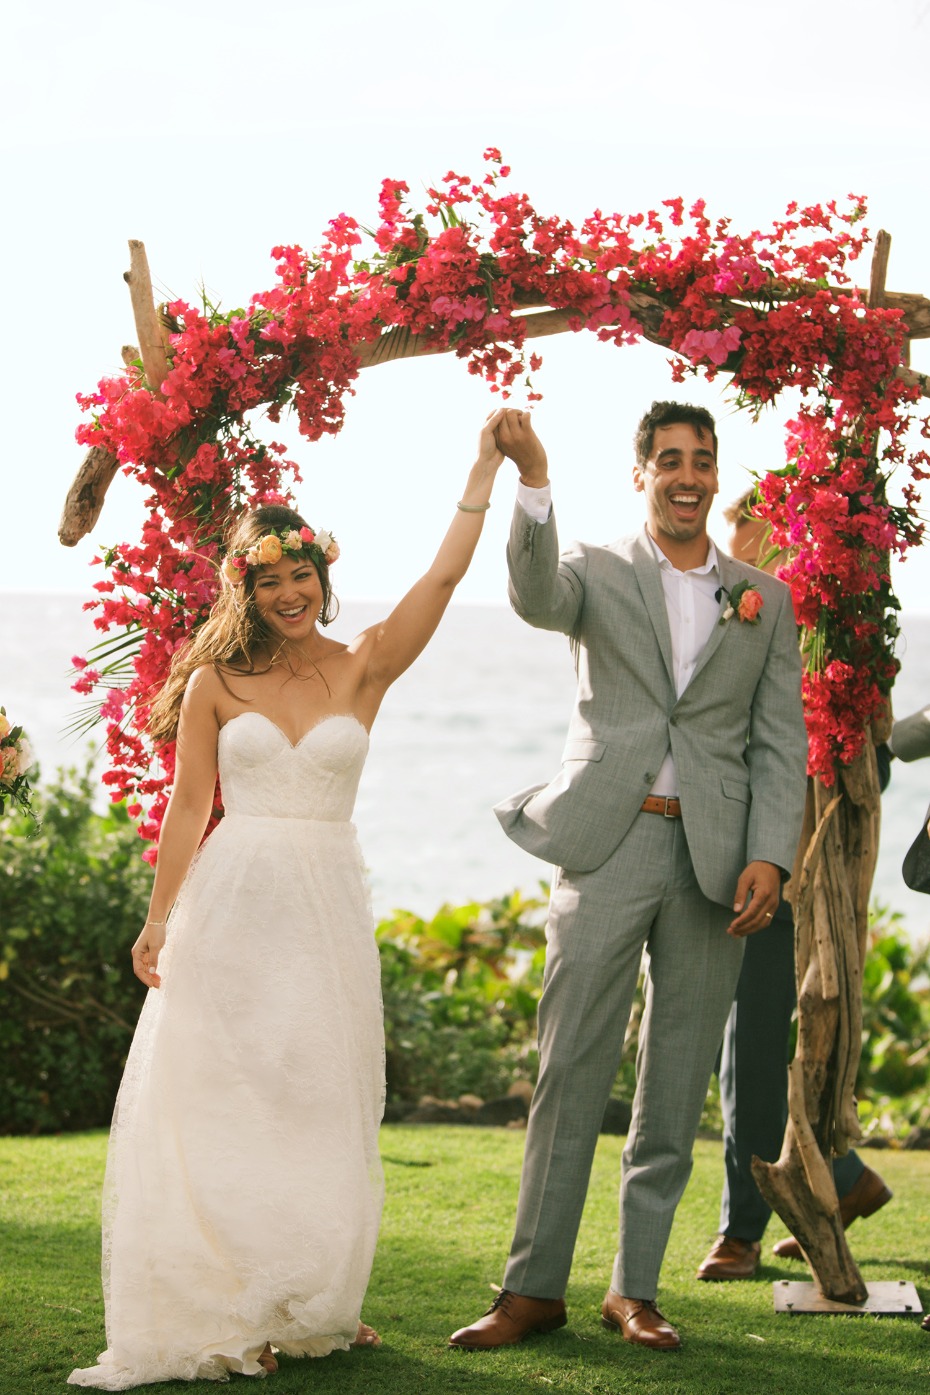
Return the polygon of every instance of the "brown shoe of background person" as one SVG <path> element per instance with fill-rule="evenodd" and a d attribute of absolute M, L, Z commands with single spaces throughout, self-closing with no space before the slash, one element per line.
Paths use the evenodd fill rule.
<path fill-rule="evenodd" d="M 565 1325 L 567 1321 L 564 1299 L 542 1299 L 519 1295 L 504 1289 L 498 1295 L 485 1315 L 471 1326 L 456 1331 L 450 1339 L 449 1346 L 470 1350 L 482 1350 L 517 1344 L 532 1333 L 547 1333 Z"/>
<path fill-rule="evenodd" d="M 862 1173 L 848 1193 L 840 1199 L 840 1217 L 845 1230 L 857 1219 L 872 1215 L 891 1200 L 893 1194 L 884 1181 L 874 1170 L 866 1166 Z M 781 1258 L 805 1259 L 799 1242 L 792 1236 L 779 1241 L 773 1246 L 773 1252 Z"/>
<path fill-rule="evenodd" d="M 754 1277 L 760 1261 L 761 1245 L 756 1241 L 749 1241 L 733 1236 L 719 1235 L 697 1271 L 696 1279 L 713 1281 L 747 1279 Z"/>
<path fill-rule="evenodd" d="M 678 1332 L 664 1317 L 653 1300 L 635 1299 L 622 1296 L 609 1289 L 602 1304 L 602 1325 L 610 1329 L 620 1331 L 626 1341 L 658 1350 L 676 1350 L 682 1345 Z"/>

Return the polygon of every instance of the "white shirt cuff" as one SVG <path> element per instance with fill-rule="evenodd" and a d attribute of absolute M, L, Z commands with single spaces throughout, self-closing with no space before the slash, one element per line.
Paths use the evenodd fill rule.
<path fill-rule="evenodd" d="M 527 514 L 535 521 L 539 523 L 546 523 L 550 517 L 552 504 L 551 491 L 551 484 L 538 488 L 530 488 L 518 480 L 517 485 L 517 501 Z"/>

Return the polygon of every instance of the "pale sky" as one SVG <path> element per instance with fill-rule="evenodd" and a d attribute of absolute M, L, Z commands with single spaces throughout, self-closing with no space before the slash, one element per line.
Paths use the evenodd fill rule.
<path fill-rule="evenodd" d="M 578 220 L 595 208 L 637 212 L 675 195 L 706 198 L 711 214 L 731 216 L 738 231 L 768 227 L 790 200 L 823 201 L 852 192 L 870 197 L 868 227 L 892 232 L 889 288 L 930 293 L 925 129 L 930 0 L 890 0 L 879 12 L 873 3 L 794 0 L 774 6 L 739 3 L 565 3 L 473 0 L 467 5 L 342 3 L 224 0 L 75 4 L 37 1 L 6 16 L 2 93 L 5 436 L 0 511 L 4 520 L 0 590 L 88 589 L 96 546 L 138 536 L 142 489 L 119 475 L 91 538 L 70 551 L 56 541 L 61 503 L 83 453 L 72 439 L 79 418 L 73 395 L 119 367 L 119 346 L 135 338 L 124 273 L 130 236 L 145 240 L 158 295 L 196 300 L 201 282 L 226 306 L 242 304 L 274 277 L 269 248 L 284 241 L 314 247 L 327 220 L 343 211 L 371 223 L 382 177 L 404 178 L 416 193 L 450 169 L 477 175 L 485 145 L 498 145 L 536 207 Z M 341 437 L 306 446 L 292 422 L 272 430 L 304 464 L 298 503 L 312 524 L 334 531 L 344 548 L 337 583 L 346 597 L 396 596 L 426 567 L 459 497 L 479 423 L 495 402 L 459 360 L 446 356 L 363 371 Z M 719 415 L 722 500 L 737 495 L 748 480 L 743 469 L 782 463 L 785 403 L 755 427 L 746 415 L 732 416 L 718 385 L 672 385 L 664 353 L 648 345 L 616 350 L 585 334 L 544 341 L 537 428 L 548 447 L 561 534 L 601 542 L 638 527 L 644 514 L 630 483 L 632 429 L 654 396 L 701 400 Z M 511 481 L 503 478 L 463 599 L 503 598 L 503 546 L 512 500 Z M 899 571 L 897 586 L 906 611 L 930 610 L 929 548 Z M 930 372 L 927 341 L 915 345 L 913 365 Z"/>

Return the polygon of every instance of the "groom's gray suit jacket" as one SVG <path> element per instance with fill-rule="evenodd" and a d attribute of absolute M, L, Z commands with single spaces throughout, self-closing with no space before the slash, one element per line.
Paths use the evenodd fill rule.
<path fill-rule="evenodd" d="M 749 861 L 766 860 L 788 872 L 793 865 L 803 817 L 807 747 L 801 701 L 798 637 L 788 586 L 718 551 L 720 579 L 727 591 L 746 577 L 764 598 L 757 625 L 733 617 L 715 625 L 686 690 L 676 697 L 670 632 L 660 569 L 645 532 L 602 547 L 575 543 L 560 559 L 554 515 L 544 524 L 535 523 L 517 504 L 508 547 L 511 603 L 531 626 L 563 632 L 571 638 L 579 682 L 560 773 L 547 784 L 520 791 L 494 809 L 507 834 L 524 849 L 563 868 L 581 872 L 596 870 L 618 848 L 650 790 L 669 747 L 676 767 L 685 834 L 698 882 L 707 898 L 732 907 L 737 880 Z"/>

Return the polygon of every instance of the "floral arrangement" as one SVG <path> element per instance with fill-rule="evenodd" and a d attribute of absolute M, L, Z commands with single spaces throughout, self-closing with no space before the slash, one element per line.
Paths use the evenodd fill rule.
<path fill-rule="evenodd" d="M 134 815 L 150 800 L 142 836 L 156 839 L 174 763 L 170 749 L 155 763 L 144 732 L 150 697 L 164 679 L 172 654 L 210 610 L 228 517 L 249 504 L 288 502 L 288 482 L 300 478 L 282 443 L 260 441 L 248 422 L 259 407 L 274 424 L 287 409 L 310 441 L 339 430 L 361 358 L 389 328 L 433 349 L 450 349 L 505 396 L 520 376 L 530 390 L 542 359 L 526 350 L 526 307 L 544 306 L 567 313 L 570 328 L 619 347 L 647 336 L 670 347 L 672 376 L 729 374 L 739 406 L 758 412 L 788 387 L 801 391 L 801 407 L 787 429 L 785 465 L 760 480 L 756 513 L 770 523 L 773 546 L 792 551 L 780 574 L 789 582 L 806 636 L 810 770 L 826 783 L 860 751 L 894 679 L 895 609 L 887 561 L 921 540 L 922 527 L 914 513 L 916 484 L 928 474 L 929 455 L 907 444 L 919 391 L 896 376 L 906 332 L 899 310 L 868 307 L 849 282 L 848 267 L 869 242 L 862 198 L 790 209 L 767 231 L 736 232 L 727 218 L 710 219 L 703 201 L 664 200 L 659 211 L 591 214 L 579 224 L 537 211 L 525 194 L 509 191 L 499 151 L 488 149 L 481 179 L 449 172 L 429 194 L 424 212 L 412 209 L 404 181 L 383 181 L 379 222 L 370 232 L 348 214 L 333 218 L 316 253 L 285 245 L 273 249 L 277 281 L 240 309 L 168 305 L 169 371 L 159 391 L 151 390 L 138 363 L 77 399 L 88 416 L 77 432 L 79 442 L 109 451 L 147 490 L 149 512 L 139 542 L 115 544 L 100 555 L 109 575 L 96 583 L 96 625 L 106 638 L 87 659 L 76 659 L 78 690 L 94 696 L 95 711 L 107 722 L 110 767 L 104 776 L 114 799 L 127 797 Z M 901 466 L 906 476 L 901 507 L 888 503 L 887 479 Z"/>
<path fill-rule="evenodd" d="M 332 535 L 324 530 L 316 533 L 307 526 L 297 530 L 276 529 L 265 535 L 251 548 L 228 552 L 221 569 L 223 577 L 230 583 L 236 585 L 241 583 L 249 569 L 277 563 L 285 553 L 297 556 L 305 554 L 311 558 L 317 557 L 327 566 L 332 565 L 340 557 L 340 549 Z"/>
<path fill-rule="evenodd" d="M 33 753 L 21 725 L 11 725 L 4 707 L 0 706 L 0 815 L 4 812 L 7 800 L 11 800 L 35 818 L 31 805 L 31 790 L 26 774 L 33 765 Z"/>

